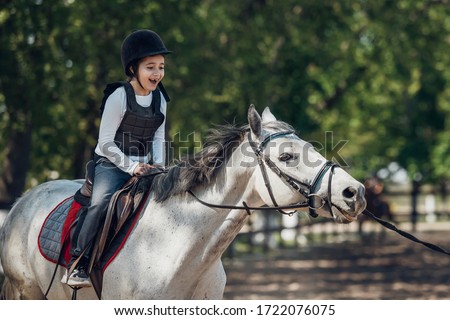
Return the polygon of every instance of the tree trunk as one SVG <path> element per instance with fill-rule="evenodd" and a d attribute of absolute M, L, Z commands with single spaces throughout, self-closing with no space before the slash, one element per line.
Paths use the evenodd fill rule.
<path fill-rule="evenodd" d="M 18 125 L 18 121 L 11 119 L 9 120 L 8 136 L 4 151 L 5 156 L 2 164 L 0 182 L 0 209 L 9 209 L 17 198 L 21 196 L 24 190 L 25 186 L 31 150 L 32 129 L 31 124 L 31 117 L 28 111 L 24 111 L 24 113 L 19 115 L 25 118 L 20 122 L 24 125 Z"/>

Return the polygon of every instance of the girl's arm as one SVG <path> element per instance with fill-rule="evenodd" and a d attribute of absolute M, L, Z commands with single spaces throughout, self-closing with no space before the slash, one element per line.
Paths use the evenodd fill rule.
<path fill-rule="evenodd" d="M 165 165 L 165 133 L 166 117 L 167 103 L 162 94 L 161 95 L 161 112 L 165 117 L 164 121 L 155 133 L 153 141 L 152 155 L 153 159 L 153 164 L 163 166 Z"/>

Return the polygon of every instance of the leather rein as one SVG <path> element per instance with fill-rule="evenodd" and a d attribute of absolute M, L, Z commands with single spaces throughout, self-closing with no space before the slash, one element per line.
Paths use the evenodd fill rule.
<path fill-rule="evenodd" d="M 325 162 L 310 184 L 300 181 L 284 172 L 263 152 L 268 143 L 272 140 L 281 137 L 295 134 L 293 130 L 273 133 L 268 136 L 258 145 L 252 140 L 250 131 L 248 134 L 248 140 L 253 151 L 257 157 L 258 164 L 260 169 L 267 189 L 272 202 L 274 206 L 262 207 L 249 207 L 244 200 L 243 206 L 229 205 L 222 205 L 209 203 L 200 199 L 190 190 L 186 191 L 190 194 L 199 202 L 204 205 L 212 208 L 227 209 L 240 209 L 245 210 L 250 215 L 252 210 L 276 210 L 281 213 L 291 216 L 297 208 L 309 208 L 309 213 L 311 217 L 318 217 L 317 210 L 321 208 L 327 203 L 330 207 L 330 211 L 333 205 L 331 201 L 331 183 L 334 169 L 339 166 L 331 161 Z M 278 205 L 274 195 L 266 169 L 266 165 L 292 188 L 306 198 L 305 201 L 283 206 Z M 330 171 L 329 175 L 327 196 L 325 199 L 321 197 L 316 193 L 320 186 L 320 182 L 328 171 Z M 316 200 L 320 200 L 320 205 L 316 207 Z M 286 212 L 285 209 L 295 209 L 291 212 Z"/>

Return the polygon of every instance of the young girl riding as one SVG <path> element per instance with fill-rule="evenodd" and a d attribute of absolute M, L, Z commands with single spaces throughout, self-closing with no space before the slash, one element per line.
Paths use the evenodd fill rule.
<path fill-rule="evenodd" d="M 165 46 L 158 34 L 150 30 L 138 30 L 127 36 L 123 42 L 121 50 L 121 58 L 124 71 L 128 77 L 128 81 L 109 84 L 105 90 L 101 109 L 101 119 L 98 140 L 95 150 L 93 159 L 95 166 L 90 204 L 86 214 L 80 217 L 74 235 L 75 239 L 71 249 L 72 258 L 61 281 L 71 286 L 78 287 L 85 287 L 92 286 L 89 276 L 88 266 L 92 251 L 92 244 L 105 217 L 109 202 L 113 194 L 118 190 L 129 180 L 132 175 L 141 175 L 147 173 L 156 166 L 165 166 L 165 123 L 167 103 L 169 99 L 161 82 L 164 77 L 165 55 L 171 53 Z M 73 271 L 69 272 L 74 261 L 78 261 Z"/>

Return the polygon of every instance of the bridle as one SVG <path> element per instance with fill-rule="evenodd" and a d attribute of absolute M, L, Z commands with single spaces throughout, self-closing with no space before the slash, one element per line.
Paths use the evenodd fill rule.
<path fill-rule="evenodd" d="M 302 182 L 284 172 L 263 152 L 268 143 L 272 140 L 282 137 L 294 134 L 294 131 L 290 130 L 270 134 L 258 145 L 252 140 L 250 131 L 248 134 L 248 140 L 253 151 L 257 157 L 258 164 L 262 174 L 265 185 L 267 189 L 273 205 L 272 207 L 250 207 L 243 201 L 243 206 L 225 205 L 212 204 L 201 200 L 190 190 L 186 191 L 190 194 L 203 205 L 214 208 L 227 209 L 245 209 L 249 215 L 251 210 L 276 210 L 282 214 L 291 215 L 295 212 L 287 212 L 283 210 L 290 209 L 309 208 L 309 213 L 311 217 L 318 217 L 317 210 L 328 204 L 331 210 L 333 205 L 331 201 L 331 186 L 334 169 L 339 166 L 331 161 L 325 162 L 311 183 Z M 286 206 L 279 206 L 274 196 L 265 165 L 266 165 L 279 177 L 283 180 L 293 189 L 303 195 L 307 200 Z M 328 171 L 330 171 L 329 175 L 327 196 L 325 199 L 321 197 L 316 193 L 320 186 L 320 182 Z M 320 200 L 320 205 L 316 207 L 316 200 Z"/>
<path fill-rule="evenodd" d="M 249 131 L 248 137 L 249 143 L 257 157 L 258 163 L 267 189 L 275 209 L 281 213 L 291 215 L 292 213 L 285 212 L 277 203 L 273 194 L 273 193 L 264 163 L 276 174 L 283 180 L 288 183 L 291 188 L 300 193 L 307 199 L 306 202 L 298 203 L 299 207 L 308 207 L 310 216 L 313 217 L 318 217 L 317 210 L 321 208 L 328 203 L 330 210 L 332 205 L 331 200 L 331 183 L 334 170 L 338 165 L 330 161 L 326 161 L 322 166 L 316 175 L 311 184 L 303 182 L 285 173 L 263 152 L 268 143 L 274 139 L 290 135 L 296 133 L 293 131 L 284 131 L 271 134 L 268 136 L 257 146 L 255 142 L 252 139 Z M 316 193 L 320 186 L 320 182 L 329 169 L 330 171 L 330 175 L 328 183 L 328 187 L 327 198 L 322 198 Z M 317 199 L 320 199 L 320 206 L 315 205 Z"/>

